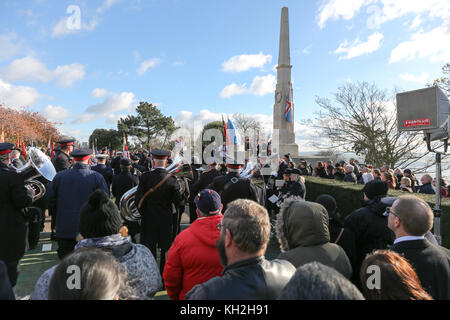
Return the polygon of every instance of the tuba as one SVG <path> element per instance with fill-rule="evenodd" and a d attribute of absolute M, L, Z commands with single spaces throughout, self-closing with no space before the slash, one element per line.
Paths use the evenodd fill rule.
<path fill-rule="evenodd" d="M 25 182 L 25 189 L 34 191 L 34 195 L 31 200 L 34 202 L 40 199 L 45 195 L 46 189 L 43 183 L 35 179 L 42 176 L 44 178 L 48 181 L 51 182 L 56 174 L 56 171 L 51 161 L 43 152 L 36 148 L 32 147 L 28 149 L 28 159 L 27 163 L 20 168 L 16 168 L 16 173 L 20 174 L 24 178 Z"/>
<path fill-rule="evenodd" d="M 119 208 L 123 219 L 130 222 L 140 222 L 141 216 L 137 208 L 137 204 L 135 202 L 135 194 L 137 190 L 138 186 L 136 186 L 124 193 L 120 200 L 119 204 Z M 181 171 L 183 163 L 183 160 L 178 154 L 174 159 L 173 163 L 169 166 L 166 169 L 168 173 L 174 175 Z M 176 177 L 178 182 L 179 178 Z"/>

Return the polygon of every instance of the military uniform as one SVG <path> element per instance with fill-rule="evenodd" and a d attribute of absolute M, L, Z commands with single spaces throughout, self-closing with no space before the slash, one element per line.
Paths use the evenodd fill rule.
<path fill-rule="evenodd" d="M 228 204 L 233 201 L 237 199 L 249 199 L 259 203 L 258 194 L 255 186 L 251 183 L 250 179 L 242 178 L 238 172 L 230 172 L 224 176 L 219 176 L 214 179 L 211 186 L 213 190 L 220 194 L 223 206 L 223 212 L 225 212 Z M 227 164 L 228 167 L 232 169 L 237 169 L 242 167 L 242 164 Z"/>
<path fill-rule="evenodd" d="M 72 161 L 71 157 L 60 149 L 59 148 L 56 152 L 55 156 L 52 160 L 52 162 L 56 170 L 56 172 L 59 172 L 70 168 Z M 68 146 L 73 146 L 75 141 L 74 139 L 66 139 L 64 140 L 58 141 L 59 147 Z"/>
<path fill-rule="evenodd" d="M 27 241 L 26 237 L 27 231 L 27 225 L 25 217 L 21 209 L 31 205 L 32 201 L 30 196 L 28 196 L 27 190 L 24 186 L 24 182 L 23 178 L 12 170 L 5 164 L 0 161 L 0 260 L 4 261 L 7 267 L 9 279 L 13 288 L 16 283 L 18 275 L 18 268 L 19 262 L 25 253 L 27 245 Z M 0 143 L 0 155 L 9 153 L 14 145 L 7 143 Z"/>
<path fill-rule="evenodd" d="M 55 157 L 52 160 L 52 162 L 57 172 L 59 172 L 70 168 L 72 161 L 71 157 L 62 151 L 61 150 L 57 150 L 56 153 Z"/>
<path fill-rule="evenodd" d="M 121 170 L 120 169 L 120 161 L 122 158 L 121 154 L 120 156 L 116 156 L 111 162 L 111 164 L 110 164 L 114 172 L 114 176 L 115 175 L 119 174 Z"/>
<path fill-rule="evenodd" d="M 60 259 L 72 251 L 76 243 L 76 239 L 78 232 L 80 210 L 87 201 L 91 194 L 97 189 L 103 189 L 109 196 L 109 189 L 103 176 L 97 172 L 90 169 L 89 165 L 79 162 L 74 164 L 71 169 L 57 173 L 47 190 L 46 197 L 49 209 L 57 213 L 56 218 L 56 238 L 58 242 L 58 255 Z M 90 156 L 91 151 L 87 149 L 80 149 L 71 153 L 75 161 L 81 161 Z"/>
<path fill-rule="evenodd" d="M 177 208 L 181 200 L 181 196 L 178 183 L 175 177 L 170 177 L 154 191 L 149 194 L 143 201 L 139 211 L 141 215 L 141 231 L 140 233 L 141 243 L 149 247 L 156 260 L 157 256 L 157 247 L 161 249 L 160 271 L 162 272 L 165 261 L 165 253 L 170 248 L 172 240 L 172 225 L 174 210 L 173 205 Z M 138 205 L 148 190 L 157 186 L 169 174 L 165 168 L 159 167 L 150 172 L 145 173 L 141 176 L 138 188 L 135 194 L 135 203 Z M 152 150 L 153 158 L 162 160 L 167 159 L 170 153 L 160 150 Z"/>
<path fill-rule="evenodd" d="M 115 202 L 118 208 L 120 208 L 120 200 L 125 193 L 139 184 L 139 180 L 137 176 L 133 175 L 129 172 L 120 172 L 118 175 L 114 176 L 112 184 L 112 193 L 115 198 Z M 135 241 L 135 237 L 140 231 L 140 227 L 138 222 L 132 222 L 125 220 L 124 225 L 127 226 L 129 235 L 131 236 L 133 241 Z M 120 161 L 122 165 L 130 166 L 131 162 L 128 158 L 124 158 Z"/>
<path fill-rule="evenodd" d="M 105 164 L 98 164 L 96 165 L 91 167 L 91 170 L 95 171 L 101 174 L 104 178 L 108 186 L 108 188 L 110 187 L 114 176 L 113 169 L 109 166 Z M 100 154 L 96 156 L 98 159 L 107 158 L 107 155 Z"/>

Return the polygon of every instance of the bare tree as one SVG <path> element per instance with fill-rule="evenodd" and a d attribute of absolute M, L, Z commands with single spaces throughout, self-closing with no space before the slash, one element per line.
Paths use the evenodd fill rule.
<path fill-rule="evenodd" d="M 442 71 L 445 76 L 435 79 L 433 83 L 434 86 L 438 86 L 448 95 L 450 95 L 450 63 L 448 63 L 442 67 Z"/>
<path fill-rule="evenodd" d="M 365 157 L 365 162 L 380 167 L 386 164 L 392 167 L 398 167 L 405 168 L 425 159 L 428 153 L 424 147 L 423 136 L 419 133 L 413 133 L 399 132 L 397 126 L 395 97 L 388 97 L 386 91 L 366 82 L 347 83 L 339 88 L 333 95 L 334 103 L 328 99 L 317 97 L 316 102 L 320 108 L 315 126 L 321 135 L 329 138 L 329 148 L 346 152 L 352 152 Z M 427 167 L 433 164 L 429 163 Z"/>
<path fill-rule="evenodd" d="M 237 130 L 241 136 L 246 138 L 253 134 L 254 133 L 262 132 L 263 127 L 261 123 L 252 117 L 248 115 L 239 113 L 235 113 L 232 117 L 232 118 Z"/>

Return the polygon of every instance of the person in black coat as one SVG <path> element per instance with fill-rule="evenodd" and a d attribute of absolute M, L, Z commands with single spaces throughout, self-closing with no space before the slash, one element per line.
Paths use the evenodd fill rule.
<path fill-rule="evenodd" d="M 122 153 L 123 152 L 119 151 L 117 152 L 116 153 L 116 157 L 115 157 L 111 160 L 111 164 L 110 164 L 114 172 L 114 175 L 118 175 L 120 172 L 120 162 L 122 158 Z"/>
<path fill-rule="evenodd" d="M 141 215 L 141 226 L 140 233 L 141 243 L 149 248 L 156 260 L 157 256 L 157 248 L 161 248 L 160 257 L 160 272 L 163 274 L 166 253 L 170 247 L 172 242 L 172 224 L 174 211 L 173 205 L 176 209 L 181 201 L 180 187 L 175 177 L 169 176 L 166 168 L 170 152 L 162 150 L 152 150 L 153 164 L 154 170 L 143 174 L 140 179 L 139 185 L 135 194 L 135 202 Z M 141 202 L 141 208 L 138 207 Z"/>
<path fill-rule="evenodd" d="M 128 191 L 139 184 L 139 180 L 137 176 L 131 174 L 131 161 L 127 158 L 123 158 L 120 163 L 121 171 L 118 175 L 114 176 L 112 184 L 112 193 L 115 199 L 115 203 L 120 210 L 120 201 L 123 195 Z M 138 222 L 133 222 L 125 220 L 124 224 L 128 229 L 128 231 L 133 241 L 135 242 L 135 237 L 140 231 L 140 227 Z"/>
<path fill-rule="evenodd" d="M 305 200 L 306 196 L 306 187 L 301 178 L 301 173 L 299 169 L 293 168 L 295 169 L 292 169 L 289 177 L 290 183 L 287 188 L 287 193 L 291 196 L 299 197 Z"/>
<path fill-rule="evenodd" d="M 81 207 L 85 204 L 92 193 L 97 189 L 102 189 L 109 195 L 110 191 L 103 176 L 97 172 L 90 169 L 88 163 L 92 151 L 88 149 L 80 149 L 70 153 L 74 160 L 74 164 L 71 169 L 62 171 L 56 174 L 45 195 L 49 209 L 56 213 L 56 237 L 58 244 L 58 257 L 62 259 L 73 250 L 77 242 L 76 238 L 78 234 L 79 216 Z"/>
<path fill-rule="evenodd" d="M 440 246 L 434 245 L 426 239 L 426 234 L 432 229 L 434 216 L 431 208 L 424 200 L 412 195 L 406 195 L 398 198 L 393 204 L 389 211 L 388 224 L 389 228 L 395 233 L 396 238 L 393 245 L 390 249 L 404 256 L 411 264 L 415 270 L 423 287 L 434 299 L 445 300 L 450 300 L 450 250 Z"/>
<path fill-rule="evenodd" d="M 208 171 L 202 173 L 198 180 L 192 185 L 190 189 L 191 191 L 191 196 L 195 197 L 200 192 L 204 189 L 205 189 L 212 183 L 215 178 L 222 175 L 220 171 L 218 170 L 218 166 L 217 161 L 213 163 L 208 165 Z"/>
<path fill-rule="evenodd" d="M 236 161 L 227 163 L 228 170 L 227 174 L 223 176 L 219 176 L 214 179 L 211 186 L 213 190 L 217 192 L 221 197 L 223 207 L 222 211 L 225 212 L 228 204 L 233 201 L 237 199 L 249 199 L 259 203 L 258 194 L 255 186 L 251 183 L 250 179 L 240 177 L 240 173 L 243 163 L 239 163 Z"/>
<path fill-rule="evenodd" d="M 9 280 L 7 268 L 4 262 L 0 260 L 0 300 L 15 300 L 15 295 L 13 291 Z"/>
<path fill-rule="evenodd" d="M 317 177 L 326 178 L 328 178 L 328 175 L 326 170 L 322 162 L 318 161 L 316 164 L 313 175 Z"/>
<path fill-rule="evenodd" d="M 104 178 L 107 184 L 108 188 L 111 186 L 113 178 L 114 175 L 113 170 L 110 166 L 106 165 L 106 162 L 108 155 L 104 154 L 98 154 L 96 155 L 97 161 L 97 165 L 91 167 L 91 170 L 95 171 L 101 174 Z"/>
<path fill-rule="evenodd" d="M 138 176 L 139 176 L 143 173 L 149 171 L 146 167 L 139 164 L 139 157 L 136 155 L 131 155 L 131 161 L 132 165 L 131 174 Z M 138 171 L 140 172 L 137 172 Z"/>
<path fill-rule="evenodd" d="M 322 194 L 314 201 L 324 206 L 328 212 L 329 220 L 330 243 L 334 243 L 342 247 L 346 253 L 349 260 L 352 265 L 354 265 L 356 252 L 354 236 L 353 232 L 348 229 L 344 229 L 338 209 L 337 204 L 335 198 L 330 195 Z"/>
<path fill-rule="evenodd" d="M 190 187 L 190 197 L 189 201 L 190 207 L 190 223 L 193 223 L 197 219 L 197 215 L 195 210 L 196 208 L 194 201 L 195 197 L 204 189 L 208 188 L 212 183 L 215 178 L 222 175 L 219 169 L 218 163 L 214 161 L 214 162 L 208 165 L 208 171 L 202 173 L 197 180 L 192 180 Z"/>
<path fill-rule="evenodd" d="M 387 218 L 384 214 L 386 210 L 387 205 L 381 202 L 382 197 L 386 197 L 389 187 L 387 183 L 379 180 L 372 180 L 364 186 L 363 191 L 365 204 L 363 208 L 358 209 L 347 216 L 344 222 L 344 229 L 353 232 L 355 239 L 355 248 L 356 252 L 354 261 L 354 265 L 352 265 L 353 273 L 352 281 L 360 288 L 360 279 L 359 272 L 362 262 L 366 255 L 377 249 L 386 249 L 394 242 L 394 234 L 388 227 L 387 222 Z"/>
<path fill-rule="evenodd" d="M 56 151 L 55 157 L 51 160 L 56 170 L 56 172 L 59 172 L 70 168 L 72 163 L 72 158 L 71 160 L 70 154 L 74 149 L 74 144 L 75 140 L 73 139 L 63 139 L 65 140 L 58 141 L 59 147 Z"/>
<path fill-rule="evenodd" d="M 432 177 L 428 174 L 426 174 L 422 176 L 421 181 L 422 185 L 418 187 L 417 188 L 417 193 L 430 194 L 435 194 L 435 191 L 432 186 Z"/>
<path fill-rule="evenodd" d="M 343 181 L 346 182 L 357 183 L 357 177 L 354 172 L 354 168 L 353 165 L 347 165 L 344 167 L 345 175 Z"/>
<path fill-rule="evenodd" d="M 13 144 L 7 143 L 0 143 L 0 259 L 6 264 L 9 280 L 13 288 L 16 284 L 18 276 L 18 268 L 20 259 L 24 256 L 27 246 L 27 224 L 23 209 L 31 205 L 32 201 L 24 184 L 24 180 L 21 175 L 9 168 L 10 162 L 10 154 Z"/>

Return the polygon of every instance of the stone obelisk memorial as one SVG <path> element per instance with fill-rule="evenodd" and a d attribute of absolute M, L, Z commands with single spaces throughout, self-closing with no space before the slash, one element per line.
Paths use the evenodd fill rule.
<path fill-rule="evenodd" d="M 289 25 L 288 8 L 283 6 L 281 17 L 280 37 L 279 48 L 279 54 L 277 70 L 277 81 L 275 95 L 274 113 L 273 118 L 274 140 L 278 138 L 278 153 L 275 149 L 274 151 L 279 154 L 281 158 L 286 154 L 290 153 L 291 157 L 295 158 L 298 157 L 298 146 L 295 142 L 294 125 L 294 112 L 293 93 L 291 79 L 290 51 L 289 38 Z"/>

